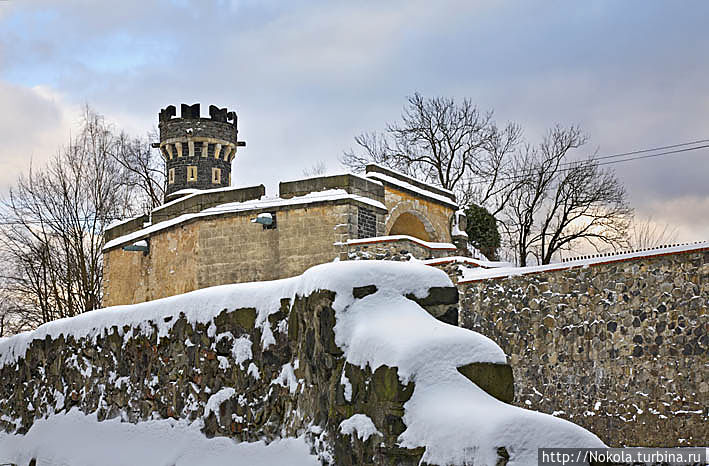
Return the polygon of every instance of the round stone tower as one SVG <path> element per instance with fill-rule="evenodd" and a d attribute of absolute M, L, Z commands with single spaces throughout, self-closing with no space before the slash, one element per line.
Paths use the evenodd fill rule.
<path fill-rule="evenodd" d="M 209 118 L 200 118 L 200 103 L 192 105 L 181 104 L 181 116 L 176 118 L 176 107 L 171 105 L 161 110 L 159 114 L 160 150 L 166 162 L 168 180 L 165 198 L 165 203 L 190 192 L 185 190 L 202 190 L 231 186 L 231 163 L 234 159 L 237 147 L 243 147 L 246 143 L 237 139 L 237 117 L 235 113 L 210 105 L 209 110 Z"/>

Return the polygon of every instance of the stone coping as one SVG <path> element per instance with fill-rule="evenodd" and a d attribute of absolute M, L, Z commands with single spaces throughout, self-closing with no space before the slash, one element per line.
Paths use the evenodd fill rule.
<path fill-rule="evenodd" d="M 513 265 L 507 262 L 497 261 L 489 261 L 461 256 L 452 256 L 436 259 L 430 259 L 422 261 L 425 265 L 435 266 L 453 263 L 461 263 L 487 269 L 492 268 L 508 267 Z"/>
<path fill-rule="evenodd" d="M 395 179 L 402 182 L 409 184 L 415 187 L 437 195 L 443 196 L 455 203 L 456 199 L 455 194 L 451 191 L 419 180 L 405 174 L 377 164 L 369 164 L 365 167 L 367 177 L 378 173 Z"/>
<path fill-rule="evenodd" d="M 442 243 L 428 242 L 421 239 L 406 235 L 393 235 L 391 236 L 385 236 L 357 239 L 350 239 L 343 243 L 335 243 L 338 245 L 361 245 L 403 241 L 409 241 L 426 248 L 430 249 L 457 250 L 456 246 L 451 243 Z"/>

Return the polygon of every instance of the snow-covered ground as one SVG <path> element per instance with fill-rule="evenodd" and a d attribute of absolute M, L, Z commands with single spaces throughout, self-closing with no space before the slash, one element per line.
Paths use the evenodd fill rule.
<path fill-rule="evenodd" d="M 410 293 L 423 298 L 431 287 L 452 286 L 449 276 L 439 270 L 416 262 L 346 261 L 312 267 L 301 276 L 278 281 L 220 286 L 142 304 L 109 308 L 46 324 L 35 331 L 0 340 L 0 365 L 14 362 L 23 355 L 32 339 L 72 334 L 76 337 L 95 337 L 115 325 L 150 329 L 149 320 L 165 335 L 176 319 L 165 322 L 164 317 L 184 312 L 188 320 L 208 323 L 225 308 L 255 307 L 258 313 L 256 323 L 263 331 L 262 342 L 253 342 L 268 347 L 274 341 L 267 315 L 278 312 L 281 298 L 306 296 L 319 289 L 335 291 L 335 340 L 349 363 L 374 370 L 382 365 L 396 367 L 403 382 L 414 381 L 414 394 L 404 406 L 406 429 L 399 438 L 399 445 L 410 448 L 425 447 L 424 461 L 433 464 L 465 464 L 495 465 L 497 447 L 506 447 L 510 455 L 509 466 L 536 464 L 538 447 L 603 447 L 602 442 L 593 434 L 567 421 L 505 404 L 490 396 L 457 371 L 458 367 L 474 362 L 504 363 L 507 357 L 494 342 L 480 334 L 438 321 L 413 301 L 403 297 Z M 246 464 L 258 466 L 268 464 L 314 464 L 303 438 L 286 439 L 270 444 L 237 444 L 228 439 L 205 439 L 199 431 L 199 426 L 164 420 L 127 424 L 114 420 L 98 423 L 95 417 L 73 411 L 37 421 L 26 436 L 0 435 L 0 463 L 10 461 L 25 464 L 33 455 L 51 459 L 49 464 L 87 465 L 92 464 Z M 362 417 L 353 417 L 340 426 L 342 434 L 370 437 L 385 429 Z M 377 285 L 377 292 L 361 299 L 354 299 L 352 288 L 373 284 Z M 290 384 L 292 370 L 285 375 L 283 371 L 271 383 Z"/>
<path fill-rule="evenodd" d="M 200 423 L 189 425 L 185 421 L 157 420 L 131 424 L 115 419 L 98 422 L 95 415 L 86 415 L 74 409 L 65 414 L 58 414 L 36 421 L 27 435 L 13 435 L 0 432 L 0 465 L 9 462 L 26 466 L 32 458 L 37 458 L 37 466 L 94 466 L 98 464 L 105 466 L 147 465 L 160 466 L 281 466 L 285 464 L 296 466 L 315 466 L 320 464 L 315 456 L 310 455 L 310 447 L 303 437 L 278 440 L 267 445 L 263 442 L 239 443 L 225 437 L 206 438 L 200 431 Z"/>

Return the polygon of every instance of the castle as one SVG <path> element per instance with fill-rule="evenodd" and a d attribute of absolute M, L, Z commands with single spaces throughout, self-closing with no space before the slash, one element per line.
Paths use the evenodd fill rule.
<path fill-rule="evenodd" d="M 220 284 L 279 279 L 297 275 L 315 265 L 336 260 L 361 259 L 407 260 L 412 257 L 446 270 L 456 284 L 459 305 L 454 315 L 438 315 L 434 305 L 429 311 L 443 321 L 482 333 L 497 342 L 509 358 L 515 381 L 514 404 L 559 416 L 592 430 L 610 445 L 678 446 L 703 445 L 709 436 L 709 311 L 709 242 L 592 258 L 538 267 L 515 268 L 458 256 L 467 255 L 464 220 L 452 193 L 373 164 L 361 175 L 322 176 L 280 183 L 278 196 L 266 196 L 264 185 L 240 188 L 230 187 L 230 163 L 242 143 L 237 140 L 236 114 L 211 106 L 209 118 L 199 118 L 199 105 L 184 106 L 179 119 L 173 106 L 160 111 L 160 148 L 169 170 L 166 203 L 146 215 L 113 225 L 106 233 L 104 251 L 104 306 L 137 303 Z M 461 270 L 462 263 L 496 270 Z"/>
<path fill-rule="evenodd" d="M 104 260 L 104 305 L 133 304 L 221 284 L 278 279 L 297 275 L 315 265 L 336 260 L 345 260 L 370 244 L 385 244 L 399 252 L 422 259 L 465 253 L 464 220 L 453 193 L 377 165 L 368 166 L 363 176 L 350 173 L 331 176 L 320 176 L 280 183 L 278 196 L 267 196 L 263 185 L 231 188 L 231 164 L 243 142 L 238 140 L 237 115 L 233 112 L 210 105 L 208 118 L 200 117 L 200 104 L 188 105 L 182 104 L 180 117 L 176 117 L 176 107 L 169 106 L 159 112 L 160 142 L 156 144 L 165 160 L 168 180 L 164 204 L 146 215 L 114 224 L 105 233 Z"/>

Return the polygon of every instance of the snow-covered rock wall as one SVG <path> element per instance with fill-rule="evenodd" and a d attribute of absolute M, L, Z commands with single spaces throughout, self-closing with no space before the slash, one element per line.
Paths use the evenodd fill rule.
<path fill-rule="evenodd" d="M 592 430 L 611 446 L 706 446 L 709 433 L 709 251 L 676 248 L 596 260 L 578 264 L 562 264 L 524 269 L 470 269 L 458 284 L 461 295 L 460 325 L 491 337 L 510 357 L 515 379 L 515 404 L 559 416 Z"/>
<path fill-rule="evenodd" d="M 597 447 L 603 444 L 592 434 L 568 422 L 506 404 L 513 395 L 511 371 L 500 348 L 485 336 L 439 321 L 432 315 L 457 304 L 457 292 L 444 272 L 420 264 L 373 261 L 353 261 L 316 266 L 299 277 L 279 281 L 220 286 L 147 303 L 103 309 L 43 326 L 33 332 L 0 340 L 0 462 L 23 464 L 32 456 L 40 465 L 57 460 L 48 449 L 61 442 L 31 442 L 40 437 L 60 438 L 67 426 L 78 426 L 87 445 L 99 442 L 94 436 L 109 437 L 123 425 L 136 427 L 116 441 L 121 450 L 132 453 L 131 464 L 155 464 L 159 453 L 152 449 L 143 457 L 140 450 L 151 437 L 165 449 L 166 464 L 195 464 L 185 458 L 200 458 L 194 447 L 183 453 L 186 437 L 195 446 L 194 432 L 249 444 L 305 440 L 320 463 L 343 465 L 368 464 L 530 464 L 536 461 L 537 447 Z M 60 460 L 69 464 L 86 464 L 64 451 Z M 279 464 L 297 464 L 286 452 Z M 102 464 L 124 464 L 112 457 Z M 31 443 L 31 452 L 21 450 Z"/>

